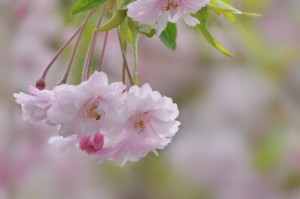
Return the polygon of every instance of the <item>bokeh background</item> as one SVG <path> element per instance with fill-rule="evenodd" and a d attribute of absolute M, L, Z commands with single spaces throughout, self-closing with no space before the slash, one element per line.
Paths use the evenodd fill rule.
<path fill-rule="evenodd" d="M 64 43 L 80 23 L 86 14 L 71 15 L 72 0 L 0 0 L 0 161 L 0 199 L 164 199 L 168 198 L 179 199 L 300 199 L 300 11 L 300 0 L 245 0 L 233 1 L 240 10 L 262 13 L 263 17 L 255 18 L 240 16 L 238 25 L 230 23 L 223 17 L 211 16 L 210 28 L 214 36 L 236 55 L 232 58 L 228 58 L 207 44 L 197 30 L 188 27 L 181 23 L 178 30 L 178 44 L 176 52 L 169 51 L 156 37 L 151 39 L 141 36 L 139 47 L 139 73 L 140 85 L 147 81 L 156 90 L 173 98 L 180 108 L 180 120 L 182 124 L 178 133 L 171 144 L 156 157 L 153 153 L 136 163 L 129 163 L 122 168 L 110 163 L 97 164 L 92 158 L 80 151 L 69 151 L 63 154 L 56 151 L 47 144 L 48 138 L 56 134 L 57 129 L 48 127 L 44 123 L 28 124 L 22 120 L 20 107 L 14 102 L 13 93 L 19 91 L 27 92 L 28 85 L 34 84 L 59 47 Z M 116 34 L 113 30 L 109 35 L 108 44 L 104 62 L 104 71 L 108 73 L 111 81 L 121 81 L 122 59 Z M 84 35 L 69 83 L 78 84 L 86 50 L 97 19 L 96 14 L 90 21 Z M 69 47 L 49 73 L 47 86 L 50 90 L 62 77 L 71 49 Z M 92 65 L 97 66 L 104 35 L 100 35 Z M 132 60 L 129 51 L 128 58 L 132 66 Z"/>

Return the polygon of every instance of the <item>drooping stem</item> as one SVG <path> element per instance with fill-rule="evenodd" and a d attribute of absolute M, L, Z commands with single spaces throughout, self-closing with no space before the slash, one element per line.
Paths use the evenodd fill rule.
<path fill-rule="evenodd" d="M 110 32 L 106 31 L 108 32 L 105 32 L 104 42 L 102 47 L 102 51 L 100 57 L 99 67 L 98 70 L 99 72 L 103 70 L 102 69 L 104 57 L 105 52 L 106 48 L 107 41 L 108 37 L 108 33 Z"/>
<path fill-rule="evenodd" d="M 134 84 L 134 82 L 131 74 L 129 69 L 127 60 L 123 50 L 122 49 L 123 49 L 121 39 L 120 33 L 118 28 L 118 36 L 121 49 L 122 56 L 123 58 L 123 63 L 125 67 L 127 74 L 128 77 L 131 85 L 132 87 Z"/>
<path fill-rule="evenodd" d="M 78 49 L 78 46 L 80 42 L 82 35 L 84 29 L 92 13 L 91 11 L 86 17 L 81 26 L 81 30 L 80 31 L 74 47 L 72 51 L 72 53 L 69 60 L 68 65 L 62 80 L 57 84 L 65 84 L 67 81 L 71 68 L 73 64 L 76 53 Z"/>
<path fill-rule="evenodd" d="M 123 62 L 122 73 L 122 81 L 125 85 L 126 81 L 126 69 L 125 62 Z M 125 53 L 127 52 L 124 52 L 125 56 L 127 55 Z"/>
<path fill-rule="evenodd" d="M 51 68 L 53 64 L 61 54 L 71 41 L 76 37 L 78 33 L 80 33 L 83 28 L 83 25 L 81 25 L 76 31 L 68 40 L 58 51 L 54 57 L 47 66 L 44 71 L 41 77 L 37 80 L 36 84 L 36 88 L 43 90 L 45 87 L 46 86 L 45 79 L 50 68 Z M 88 15 L 89 16 L 96 10 L 92 9 Z"/>
<path fill-rule="evenodd" d="M 138 68 L 137 63 L 137 57 L 138 49 L 137 51 L 138 38 L 138 34 L 135 39 L 133 47 L 134 59 L 134 75 L 133 73 L 134 84 L 137 85 L 138 83 L 137 66 Z"/>
<path fill-rule="evenodd" d="M 109 31 L 106 31 L 105 33 L 104 42 L 102 47 L 102 51 L 101 52 L 99 65 L 98 70 L 99 72 L 102 71 L 103 65 L 104 56 L 106 48 L 107 41 L 108 37 Z M 109 18 L 111 18 L 113 13 L 113 9 L 116 2 L 114 1 L 113 0 L 109 13 Z"/>
<path fill-rule="evenodd" d="M 120 34 L 122 45 L 122 49 L 124 53 L 125 57 L 126 56 L 127 50 L 127 45 L 128 29 L 128 19 L 126 18 L 120 26 Z M 122 81 L 125 85 L 126 81 L 126 71 L 125 64 L 123 61 L 122 70 Z"/>
<path fill-rule="evenodd" d="M 61 54 L 68 45 L 76 36 L 81 30 L 82 28 L 82 24 L 76 31 L 68 40 L 58 51 L 54 57 L 47 66 L 44 71 L 40 79 L 45 79 L 45 77 L 46 77 L 49 70 L 53 64 Z"/>
<path fill-rule="evenodd" d="M 98 32 L 96 31 L 94 31 L 94 33 L 90 43 L 89 46 L 85 59 L 85 60 L 82 73 L 82 81 L 87 80 L 89 75 L 92 62 L 92 59 L 94 52 L 95 45 L 97 37 Z M 102 8 L 101 11 L 101 13 L 98 21 L 96 27 L 97 28 L 99 27 L 101 23 L 104 16 L 107 5 L 107 3 L 105 3 Z"/>

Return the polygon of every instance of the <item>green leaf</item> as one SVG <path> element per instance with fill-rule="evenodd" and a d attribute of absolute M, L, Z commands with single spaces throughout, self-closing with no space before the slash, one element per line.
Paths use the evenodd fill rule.
<path fill-rule="evenodd" d="M 175 50 L 176 48 L 177 29 L 176 24 L 168 22 L 168 24 L 165 30 L 161 33 L 159 37 L 160 37 L 160 39 L 166 46 L 172 50 Z"/>
<path fill-rule="evenodd" d="M 97 29 L 95 30 L 98 31 L 107 31 L 112 29 L 116 27 L 122 23 L 127 16 L 127 10 L 121 9 L 119 9 L 111 19 L 105 24 Z"/>
<path fill-rule="evenodd" d="M 92 9 L 93 8 L 96 6 L 101 4 L 105 2 L 107 0 L 79 0 L 74 6 L 72 10 L 72 14 L 76 14 L 83 11 Z"/>
<path fill-rule="evenodd" d="M 156 34 L 156 30 L 154 26 L 153 25 L 143 24 L 139 26 L 139 31 L 140 33 L 145 35 L 150 38 L 154 36 Z"/>
<path fill-rule="evenodd" d="M 262 16 L 259 14 L 255 13 L 251 13 L 243 12 L 237 9 L 230 5 L 230 1 L 223 0 L 212 0 L 208 3 L 208 7 L 212 9 L 215 13 L 219 15 L 231 13 L 232 14 L 240 15 L 255 16 Z"/>
<path fill-rule="evenodd" d="M 130 31 L 130 35 L 132 39 L 131 43 L 135 42 L 133 41 L 136 40 L 139 33 L 139 27 L 138 22 L 134 21 L 133 20 L 129 18 L 128 22 L 128 26 Z"/>
<path fill-rule="evenodd" d="M 230 5 L 233 5 L 232 0 L 221 0 L 224 2 Z"/>
<path fill-rule="evenodd" d="M 230 13 L 224 13 L 224 16 L 233 23 L 236 24 L 237 24 L 237 20 L 236 15 L 229 12 Z M 231 6 L 233 6 L 232 0 L 221 0 Z"/>
<path fill-rule="evenodd" d="M 197 18 L 200 22 L 201 23 L 197 25 L 198 28 L 206 40 L 214 47 L 224 54 L 231 57 L 234 55 L 228 50 L 220 43 L 215 39 L 213 37 L 209 31 L 207 27 L 207 20 L 208 16 L 207 7 L 206 7 L 204 8 L 203 8 L 195 14 L 192 15 Z"/>
<path fill-rule="evenodd" d="M 125 54 L 127 47 L 127 40 L 128 34 L 127 36 L 128 30 L 128 18 L 124 18 L 126 19 L 121 23 L 120 28 L 120 36 L 122 48 L 122 49 Z"/>

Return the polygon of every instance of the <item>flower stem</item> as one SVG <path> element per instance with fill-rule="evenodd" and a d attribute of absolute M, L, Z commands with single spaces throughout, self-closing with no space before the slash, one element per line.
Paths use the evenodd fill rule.
<path fill-rule="evenodd" d="M 99 72 L 102 71 L 103 65 L 104 56 L 106 48 L 107 41 L 109 32 L 110 31 L 106 31 L 105 33 L 103 47 L 102 46 L 102 51 L 100 56 L 100 60 L 98 70 Z M 113 1 L 109 12 L 109 18 L 111 18 L 113 14 L 113 10 L 114 6 L 116 3 L 117 2 Z"/>
<path fill-rule="evenodd" d="M 68 45 L 76 36 L 80 31 L 82 28 L 82 26 L 80 26 L 72 36 L 68 40 L 58 51 L 54 57 L 47 66 L 44 71 L 40 79 L 45 79 L 45 77 L 46 77 L 49 70 L 53 64 L 61 54 Z"/>
<path fill-rule="evenodd" d="M 51 68 L 53 64 L 62 53 L 71 41 L 76 37 L 78 33 L 80 33 L 83 28 L 83 25 L 81 25 L 76 31 L 68 40 L 58 51 L 54 57 L 47 66 L 44 71 L 41 77 L 37 80 L 36 85 L 37 88 L 41 90 L 45 88 L 46 85 L 45 80 L 46 77 L 50 68 Z M 87 15 L 91 15 L 95 10 L 91 10 L 89 14 Z"/>
<path fill-rule="evenodd" d="M 135 39 L 133 48 L 134 58 L 134 75 L 133 73 L 134 84 L 137 85 L 138 83 L 137 66 L 138 68 L 137 64 L 137 60 L 138 54 L 137 54 L 138 52 L 137 47 L 138 49 L 137 43 L 138 45 L 138 36 L 137 34 L 136 41 Z"/>
<path fill-rule="evenodd" d="M 125 62 L 123 62 L 122 73 L 122 81 L 124 85 L 126 82 L 126 69 Z M 125 51 L 124 53 L 126 53 Z"/>
<path fill-rule="evenodd" d="M 104 41 L 101 54 L 100 57 L 99 67 L 98 70 L 99 72 L 102 71 L 103 62 L 104 58 L 104 54 L 105 54 L 106 47 L 108 36 L 109 31 L 107 31 L 106 33 L 105 31 Z"/>
<path fill-rule="evenodd" d="M 87 80 L 89 75 L 92 61 L 92 57 L 94 53 L 95 44 L 96 42 L 98 32 L 96 31 L 95 30 L 91 41 L 92 42 L 90 42 L 88 50 L 86 55 L 83 69 L 82 74 L 82 81 Z M 97 29 L 100 25 L 104 16 L 107 5 L 107 3 L 105 3 L 102 8 L 101 10 L 101 14 L 97 23 L 96 27 Z"/>
<path fill-rule="evenodd" d="M 129 80 L 132 87 L 134 84 L 134 82 L 131 74 L 129 69 L 127 60 L 123 50 L 122 49 L 123 49 L 121 39 L 120 33 L 118 28 L 118 36 L 121 49 L 122 56 L 123 58 L 123 64 L 125 67 L 127 74 L 127 75 L 129 78 Z"/>
<path fill-rule="evenodd" d="M 68 64 L 67 70 L 66 70 L 62 80 L 57 84 L 61 85 L 59 84 L 64 84 L 66 83 L 71 69 L 73 64 L 76 53 L 78 49 L 78 46 L 80 42 L 82 35 L 82 34 L 87 23 L 90 16 L 91 16 L 92 12 L 90 12 L 86 17 L 81 26 L 80 26 L 81 28 L 77 39 L 74 47 L 70 58 Z"/>
<path fill-rule="evenodd" d="M 123 23 L 120 26 L 120 34 L 122 45 L 122 49 L 124 53 L 125 57 L 126 56 L 127 50 L 127 46 L 128 30 L 128 19 L 125 19 Z M 123 61 L 122 70 L 122 81 L 125 85 L 126 81 L 126 73 L 125 64 Z"/>

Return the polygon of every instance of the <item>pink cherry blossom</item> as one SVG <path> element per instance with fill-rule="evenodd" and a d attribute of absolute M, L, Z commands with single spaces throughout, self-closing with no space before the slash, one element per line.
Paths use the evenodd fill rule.
<path fill-rule="evenodd" d="M 54 99 L 54 95 L 53 91 L 47 90 L 39 90 L 36 88 L 30 85 L 29 90 L 31 95 L 26 94 L 21 92 L 19 93 L 15 93 L 14 96 L 16 100 L 16 102 L 22 106 L 23 115 L 23 119 L 26 121 L 30 121 L 31 122 L 43 120 L 47 118 L 47 112 L 48 110 L 51 106 Z"/>
<path fill-rule="evenodd" d="M 53 136 L 49 138 L 48 143 L 50 145 L 59 152 L 66 152 L 72 149 L 75 149 L 78 145 L 81 150 L 86 152 L 89 154 L 94 154 L 102 149 L 104 144 L 104 136 L 99 132 L 95 133 L 97 134 L 91 135 L 84 135 L 80 137 L 80 138 L 76 135 L 69 136 L 64 138 L 63 136 Z"/>
<path fill-rule="evenodd" d="M 95 72 L 88 80 L 83 82 L 77 86 L 69 85 L 61 85 L 54 88 L 55 100 L 52 107 L 48 110 L 48 121 L 53 124 L 60 125 L 59 134 L 65 137 L 75 134 L 79 135 L 90 134 L 94 134 L 101 128 L 108 128 L 114 125 L 119 111 L 122 106 L 122 93 L 126 86 L 119 82 L 113 83 L 109 85 L 106 74 L 101 72 Z"/>
<path fill-rule="evenodd" d="M 197 19 L 188 15 L 191 13 L 195 13 L 206 5 L 210 0 L 138 0 L 128 5 L 128 16 L 143 24 L 157 25 L 157 33 L 159 34 L 166 28 L 168 21 L 172 22 L 176 22 L 181 16 L 189 26 L 194 26 L 200 23 Z"/>
<path fill-rule="evenodd" d="M 104 144 L 104 137 L 100 132 L 96 133 L 92 139 L 90 135 L 85 135 L 80 138 L 80 143 L 79 141 L 80 146 L 80 149 L 88 153 L 88 154 L 92 154 L 96 153 L 102 149 Z"/>
<path fill-rule="evenodd" d="M 140 88 L 136 86 L 131 87 L 129 91 L 124 104 L 125 108 L 123 114 L 121 115 L 122 125 L 119 127 L 111 130 L 107 139 L 121 140 L 115 144 L 107 145 L 96 154 L 99 161 L 107 160 L 112 161 L 119 161 L 122 166 L 128 161 L 136 161 L 145 156 L 150 152 L 156 153 L 156 149 L 162 149 L 170 143 L 172 138 L 178 130 L 179 122 L 175 120 L 178 116 L 179 112 L 176 104 L 174 104 L 170 98 L 161 96 L 159 92 L 153 91 L 149 85 L 146 84 Z"/>

